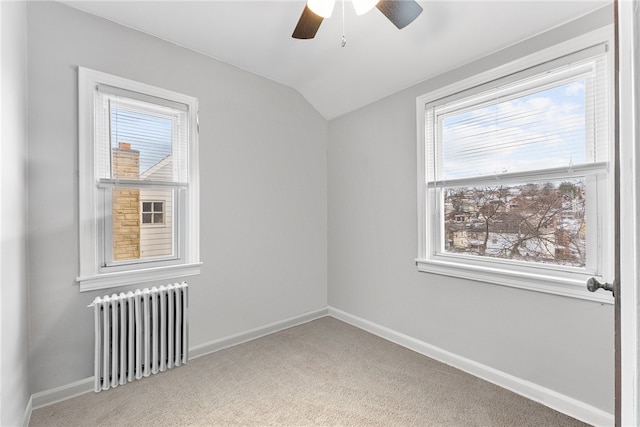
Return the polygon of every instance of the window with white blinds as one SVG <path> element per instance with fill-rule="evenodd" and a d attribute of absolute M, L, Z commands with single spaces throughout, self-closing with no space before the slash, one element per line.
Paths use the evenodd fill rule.
<path fill-rule="evenodd" d="M 529 63 L 500 77 L 466 87 L 456 86 L 418 99 L 419 117 L 423 131 L 418 142 L 422 178 L 419 182 L 420 251 L 417 261 L 420 270 L 589 298 L 583 290 L 586 279 L 592 276 L 608 278 L 611 269 L 609 258 L 611 246 L 612 215 L 610 211 L 613 189 L 611 157 L 612 148 L 612 92 L 609 41 L 603 41 L 535 63 Z"/>
<path fill-rule="evenodd" d="M 198 273 L 198 213 L 197 132 L 197 99 L 92 70 L 80 68 L 80 190 L 81 244 L 88 250 L 85 255 L 81 252 L 80 284 L 81 290 L 129 284 L 134 280 L 143 281 Z"/>
<path fill-rule="evenodd" d="M 100 179 L 131 179 L 179 183 L 186 183 L 188 168 L 189 126 L 187 106 L 175 103 L 171 107 L 151 102 L 152 98 L 148 96 L 144 97 L 147 101 L 138 100 L 136 93 L 121 90 L 115 91 L 106 85 L 99 85 L 96 89 L 96 137 L 103 142 L 97 146 L 98 175 Z M 121 144 L 125 144 L 132 150 L 137 151 L 139 158 L 139 176 L 120 176 L 123 172 L 113 169 L 113 150 L 119 149 Z"/>
<path fill-rule="evenodd" d="M 573 63 L 570 56 L 558 61 L 570 63 L 527 78 L 503 85 L 496 81 L 496 87 L 468 97 L 445 103 L 437 103 L 426 108 L 426 115 L 429 143 L 429 168 L 433 175 L 426 178 L 432 183 L 451 183 L 457 180 L 517 173 L 521 174 L 556 169 L 574 170 L 578 167 L 600 163 L 597 167 L 603 167 L 608 160 L 608 95 L 605 49 L 603 45 L 588 49 L 597 56 Z"/>

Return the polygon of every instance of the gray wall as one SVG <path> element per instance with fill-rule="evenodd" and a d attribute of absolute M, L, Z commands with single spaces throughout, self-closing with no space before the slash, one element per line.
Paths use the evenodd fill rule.
<path fill-rule="evenodd" d="M 91 310 L 86 307 L 96 296 L 115 291 L 80 293 L 74 281 L 78 273 L 78 197 L 77 66 L 88 67 L 197 97 L 200 105 L 201 237 L 202 275 L 187 279 L 190 284 L 190 345 L 196 346 L 327 306 L 327 244 L 326 195 L 327 123 L 297 92 L 281 85 L 163 41 L 57 3 L 28 2 L 29 168 L 29 218 L 31 393 L 39 392 L 93 376 L 93 324 Z"/>
<path fill-rule="evenodd" d="M 31 394 L 28 385 L 28 318 L 26 264 L 26 174 L 25 170 L 27 138 L 26 71 L 26 2 L 0 2 L 1 54 L 0 62 L 3 66 L 0 72 L 1 84 L 0 195 L 0 232 L 1 240 L 0 255 L 0 425 L 8 426 L 21 424 Z"/>
<path fill-rule="evenodd" d="M 611 413 L 613 408 L 613 306 L 418 272 L 414 262 L 417 252 L 416 187 L 416 97 L 611 22 L 613 14 L 611 7 L 601 11 L 420 84 L 349 114 L 329 122 L 328 186 L 329 238 L 329 305 L 354 315 L 520 378 L 559 392 Z"/>

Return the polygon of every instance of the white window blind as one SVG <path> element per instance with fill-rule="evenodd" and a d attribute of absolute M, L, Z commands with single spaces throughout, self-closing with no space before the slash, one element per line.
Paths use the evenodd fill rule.
<path fill-rule="evenodd" d="M 467 178 L 510 176 L 514 174 L 523 175 L 547 171 L 555 175 L 559 170 L 570 171 L 604 168 L 608 159 L 608 127 L 607 123 L 608 91 L 605 55 L 600 55 L 568 64 L 522 80 L 502 85 L 474 95 L 443 104 L 430 106 L 426 112 L 426 132 L 428 137 L 427 160 L 429 172 L 426 177 L 428 184 L 448 186 L 462 183 Z"/>
<path fill-rule="evenodd" d="M 97 165 L 96 172 L 99 180 L 116 180 L 120 179 L 167 182 L 186 184 L 188 180 L 188 143 L 189 137 L 188 112 L 186 108 L 177 109 L 147 102 L 124 96 L 127 92 L 121 90 L 116 94 L 100 91 L 101 87 L 96 87 L 96 138 L 99 142 L 97 149 Z M 125 173 L 114 169 L 113 153 L 122 148 L 133 150 L 139 154 L 139 174 Z M 134 93 L 129 94 L 133 97 Z"/>

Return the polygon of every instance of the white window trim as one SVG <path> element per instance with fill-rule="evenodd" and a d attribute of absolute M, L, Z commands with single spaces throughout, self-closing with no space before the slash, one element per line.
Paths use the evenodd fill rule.
<path fill-rule="evenodd" d="M 79 109 L 79 273 L 77 280 L 81 292 L 162 280 L 174 280 L 179 277 L 191 276 L 200 274 L 199 233 L 199 175 L 197 115 L 198 111 L 198 103 L 196 98 L 116 76 L 82 67 L 78 67 Z M 120 271 L 102 272 L 100 265 L 102 258 L 99 246 L 100 223 L 97 219 L 100 207 L 96 201 L 97 183 L 95 169 L 94 114 L 94 89 L 98 84 L 102 84 L 188 105 L 190 121 L 189 126 L 190 137 L 188 159 L 189 187 L 186 197 L 187 214 L 180 216 L 184 222 L 181 226 L 184 233 L 188 237 L 182 247 L 179 264 L 150 266 Z"/>
<path fill-rule="evenodd" d="M 613 304 L 614 300 L 610 294 L 600 292 L 590 293 L 586 288 L 586 280 L 593 276 L 587 272 L 579 273 L 569 271 L 564 273 L 556 269 L 540 266 L 519 268 L 512 264 L 507 268 L 502 268 L 499 259 L 477 262 L 466 257 L 463 262 L 458 262 L 454 254 L 435 257 L 427 254 L 432 246 L 427 240 L 427 231 L 432 229 L 433 213 L 427 212 L 427 195 L 425 178 L 426 162 L 425 131 L 425 105 L 429 103 L 448 96 L 536 66 L 595 45 L 604 43 L 608 44 L 610 87 L 613 87 L 612 75 L 613 63 L 612 57 L 614 37 L 613 26 L 608 26 L 543 50 L 518 60 L 514 61 L 420 96 L 416 100 L 417 148 L 417 178 L 418 256 L 415 261 L 419 271 L 553 294 Z M 613 281 L 613 245 L 612 238 L 605 238 L 600 251 L 608 257 L 600 261 L 603 273 L 595 277 L 601 281 Z M 604 236 L 613 236 L 613 218 L 611 213 L 611 217 L 602 221 L 610 226 L 606 229 L 598 228 L 598 234 Z M 613 179 L 611 178 L 604 203 L 613 206 Z M 611 172 L 614 160 L 613 153 L 610 147 L 609 165 Z M 612 133 L 614 126 L 613 115 L 610 119 Z"/>

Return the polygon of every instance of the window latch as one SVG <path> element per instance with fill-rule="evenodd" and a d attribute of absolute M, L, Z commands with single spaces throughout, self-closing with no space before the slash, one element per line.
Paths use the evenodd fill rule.
<path fill-rule="evenodd" d="M 615 284 L 613 283 L 601 283 L 593 277 L 592 277 L 588 279 L 587 284 L 587 289 L 591 292 L 595 292 L 599 289 L 602 288 L 600 289 L 606 290 L 612 292 L 612 293 L 615 298 Z"/>

